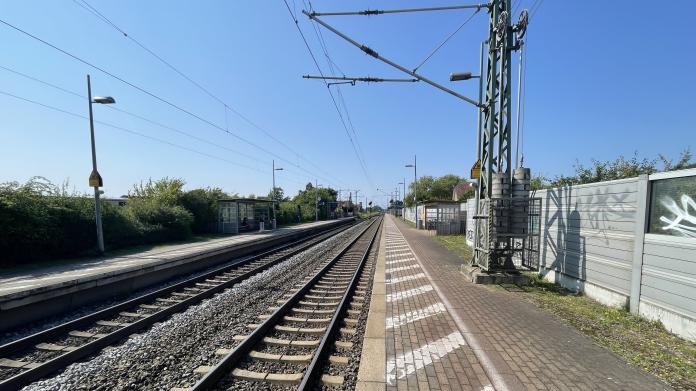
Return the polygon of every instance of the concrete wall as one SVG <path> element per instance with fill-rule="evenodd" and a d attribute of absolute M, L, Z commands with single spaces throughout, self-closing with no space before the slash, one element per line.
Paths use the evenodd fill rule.
<path fill-rule="evenodd" d="M 689 237 L 689 230 L 696 229 L 696 202 L 692 204 L 678 202 L 678 216 L 669 216 L 670 221 L 681 218 L 680 223 L 688 229 L 681 237 L 660 233 L 647 233 L 651 204 L 651 189 L 655 181 L 677 177 L 686 178 L 696 186 L 696 169 L 626 179 L 538 191 L 534 196 L 542 198 L 540 271 L 546 278 L 570 289 L 582 291 L 589 297 L 608 305 L 629 307 L 632 312 L 661 321 L 667 329 L 690 340 L 696 340 L 696 233 Z M 695 194 L 686 194 L 690 201 Z"/>
<path fill-rule="evenodd" d="M 627 306 L 630 292 L 637 202 L 638 178 L 574 186 L 539 191 L 534 195 L 542 199 L 540 263 L 540 271 L 550 279 L 572 289 L 584 291 L 605 304 L 616 306 Z"/>

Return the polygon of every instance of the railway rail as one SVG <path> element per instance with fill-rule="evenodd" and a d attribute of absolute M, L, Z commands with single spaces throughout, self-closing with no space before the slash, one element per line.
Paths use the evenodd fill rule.
<path fill-rule="evenodd" d="M 223 357 L 215 366 L 201 366 L 195 370 L 204 375 L 192 388 L 182 387 L 174 390 L 200 391 L 218 388 L 227 389 L 267 389 L 275 385 L 295 387 L 299 390 L 312 389 L 320 383 L 330 386 L 340 386 L 345 379 L 340 375 L 321 374 L 325 365 L 347 365 L 350 358 L 340 354 L 341 349 L 351 349 L 352 343 L 339 341 L 341 335 L 350 335 L 356 332 L 357 318 L 365 302 L 370 275 L 371 259 L 369 255 L 381 226 L 381 217 L 373 221 L 328 262 L 318 267 L 317 271 L 300 283 L 274 307 L 269 308 L 267 313 L 259 316 L 261 323 L 248 325 L 251 334 L 236 336 L 227 348 L 218 349 L 215 354 Z M 241 383 L 234 387 L 235 382 Z"/>
<path fill-rule="evenodd" d="M 104 348 L 120 341 L 132 334 L 202 301 L 287 259 L 350 227 L 343 226 L 329 231 L 312 235 L 294 242 L 282 245 L 254 256 L 244 258 L 239 262 L 212 270 L 203 274 L 76 319 L 26 337 L 0 346 L 0 391 L 16 389 L 38 380 Z"/>

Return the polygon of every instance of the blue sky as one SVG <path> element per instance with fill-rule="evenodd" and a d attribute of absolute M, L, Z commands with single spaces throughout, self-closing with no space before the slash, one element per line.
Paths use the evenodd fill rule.
<path fill-rule="evenodd" d="M 86 95 L 85 74 L 91 73 L 94 95 L 114 95 L 118 107 L 197 137 L 190 137 L 97 105 L 94 118 L 165 142 L 157 141 L 100 124 L 96 124 L 99 167 L 108 197 L 122 195 L 137 181 L 166 176 L 183 178 L 190 187 L 217 186 L 231 192 L 265 194 L 271 186 L 271 158 L 284 169 L 275 179 L 291 195 L 310 180 L 337 188 L 357 190 L 384 204 L 376 188 L 392 189 L 405 177 L 410 182 L 413 172 L 402 167 L 418 154 L 419 174 L 436 176 L 451 173 L 466 175 L 475 158 L 475 108 L 425 84 L 362 84 L 340 87 L 356 133 L 350 132 L 365 158 L 369 179 L 364 175 L 323 82 L 300 78 L 317 72 L 283 1 L 88 1 L 114 23 L 272 135 L 280 144 L 242 119 L 176 73 L 73 1 L 5 1 L 0 4 L 2 19 L 56 45 L 215 124 L 216 128 L 173 108 L 1 24 L 2 66 Z M 524 145 L 527 166 L 548 176 L 571 173 L 575 160 L 610 159 L 622 154 L 655 157 L 659 152 L 673 157 L 689 145 L 696 148 L 695 126 L 696 76 L 692 71 L 695 49 L 690 25 L 673 14 L 694 15 L 696 3 L 684 0 L 662 7 L 647 1 L 544 1 L 531 20 L 528 32 Z M 87 101 L 0 69 L 0 181 L 24 181 L 37 174 L 59 183 L 67 179 L 79 191 L 86 191 L 90 169 L 88 121 L 9 97 L 8 93 L 87 116 Z M 414 14 L 325 18 L 335 27 L 408 68 L 414 68 L 432 49 L 466 19 L 472 10 Z M 486 35 L 487 15 L 482 11 L 420 69 L 423 74 L 469 96 L 477 96 L 477 82 L 449 83 L 450 71 L 478 70 L 478 44 Z M 404 77 L 398 71 L 378 62 L 323 29 L 322 34 L 333 62 L 346 74 L 355 76 Z M 372 1 L 313 1 L 317 11 L 351 10 L 400 7 L 404 2 Z M 325 74 L 330 72 L 316 35 L 307 17 L 297 18 Z M 304 8 L 301 0 L 287 0 L 295 13 Z M 227 133 L 225 129 L 263 148 L 259 150 Z M 433 2 L 413 1 L 408 6 L 429 6 Z M 519 0 L 522 7 L 531 7 L 535 0 Z M 444 0 L 436 4 L 462 4 Z"/>

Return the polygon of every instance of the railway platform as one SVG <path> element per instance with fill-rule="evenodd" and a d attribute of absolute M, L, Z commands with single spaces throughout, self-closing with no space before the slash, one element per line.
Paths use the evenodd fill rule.
<path fill-rule="evenodd" d="M 370 308 L 363 346 L 357 390 L 658 390 L 671 390 L 667 385 L 627 364 L 615 355 L 556 318 L 508 292 L 470 283 L 458 272 L 462 260 L 435 241 L 392 216 L 386 216 L 374 278 Z"/>
<path fill-rule="evenodd" d="M 259 233 L 242 234 L 200 242 L 162 246 L 155 249 L 123 255 L 101 257 L 23 272 L 0 275 L 0 331 L 63 312 L 106 297 L 127 294 L 137 289 L 189 272 L 194 272 L 234 258 L 245 256 L 269 247 L 286 243 L 316 232 L 346 223 L 353 218 L 314 222 Z"/>

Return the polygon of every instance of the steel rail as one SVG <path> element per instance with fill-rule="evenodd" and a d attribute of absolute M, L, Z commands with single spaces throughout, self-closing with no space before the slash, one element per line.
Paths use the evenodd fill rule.
<path fill-rule="evenodd" d="M 324 335 L 309 365 L 297 390 L 311 390 L 313 386 L 313 382 L 319 375 L 318 371 L 322 369 L 320 361 L 325 358 L 331 345 L 329 341 L 333 340 L 340 326 L 340 318 L 350 304 L 350 300 L 356 288 L 357 284 L 374 243 L 380 229 L 379 224 L 376 230 L 365 250 L 360 261 L 360 263 L 354 274 L 348 287 L 342 298 L 340 303 L 330 322 Z"/>
<path fill-rule="evenodd" d="M 381 223 L 381 219 L 375 219 L 358 235 L 343 247 L 340 252 L 336 255 L 297 291 L 278 308 L 252 332 L 198 381 L 189 391 L 197 391 L 208 390 L 212 388 L 224 377 L 230 375 L 232 369 L 246 357 L 256 344 L 258 344 L 264 337 L 285 314 L 289 312 L 311 288 L 315 284 L 365 235 L 374 224 L 378 222 L 378 228 Z M 361 261 L 363 265 L 366 257 L 379 229 L 376 229 L 367 247 L 365 254 Z"/>
<path fill-rule="evenodd" d="M 318 233 L 291 243 L 285 244 L 256 255 L 244 258 L 239 262 L 212 270 L 203 274 L 96 312 L 9 343 L 0 347 L 0 357 L 7 357 L 32 347 L 39 343 L 66 335 L 70 332 L 104 319 L 112 317 L 127 309 L 135 307 L 141 304 L 154 301 L 158 298 L 191 286 L 195 284 L 231 271 L 299 245 L 288 253 L 217 285 L 164 308 L 130 324 L 44 362 L 37 366 L 0 381 L 0 391 L 17 389 L 65 367 L 81 358 L 94 353 L 142 329 L 150 326 L 158 321 L 210 297 L 219 292 L 285 260 L 317 244 L 316 239 L 326 236 L 331 236 L 351 226 L 347 225 L 327 231 Z"/>

